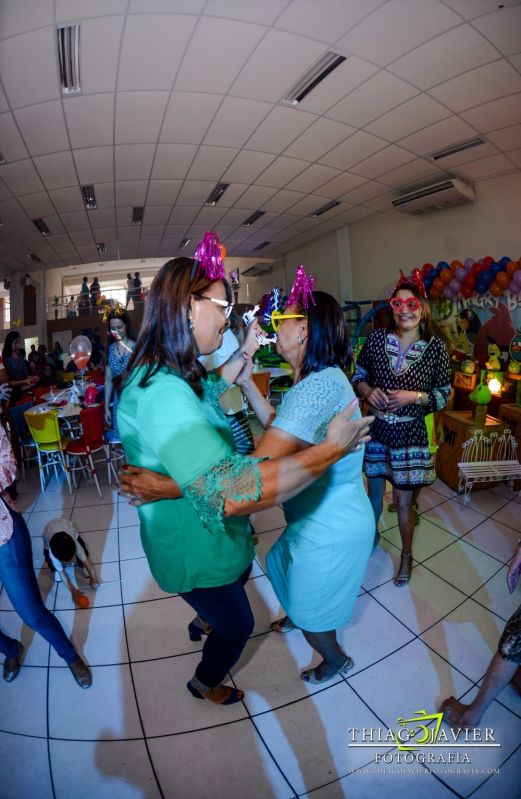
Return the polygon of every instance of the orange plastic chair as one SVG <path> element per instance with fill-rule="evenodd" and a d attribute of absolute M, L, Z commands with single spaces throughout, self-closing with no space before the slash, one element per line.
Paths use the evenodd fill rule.
<path fill-rule="evenodd" d="M 269 397 L 270 387 L 270 382 L 271 372 L 252 372 L 252 379 L 255 384 L 261 393 L 267 398 Z"/>
<path fill-rule="evenodd" d="M 58 478 L 58 465 L 63 469 L 67 480 L 69 491 L 72 495 L 70 475 L 68 471 L 64 453 L 69 439 L 62 438 L 60 430 L 56 411 L 51 410 L 41 413 L 30 411 L 25 411 L 24 416 L 33 440 L 36 444 L 40 479 L 42 492 L 45 492 L 45 470 L 53 468 Z"/>

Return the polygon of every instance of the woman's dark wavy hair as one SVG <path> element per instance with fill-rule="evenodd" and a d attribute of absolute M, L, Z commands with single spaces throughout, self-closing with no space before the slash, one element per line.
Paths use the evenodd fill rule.
<path fill-rule="evenodd" d="M 395 288 L 391 298 L 394 298 L 400 290 L 409 290 L 413 295 L 419 299 L 420 303 L 421 318 L 420 327 L 420 334 L 422 339 L 428 341 L 435 335 L 440 335 L 432 319 L 431 309 L 430 304 L 426 298 L 422 295 L 420 290 L 414 283 L 403 283 Z M 393 315 L 387 329 L 391 333 L 396 330 L 396 325 Z"/>
<path fill-rule="evenodd" d="M 5 359 L 11 357 L 13 350 L 13 345 L 16 340 L 20 338 L 20 333 L 17 331 L 10 331 L 7 335 L 4 344 L 2 352 L 2 360 L 5 361 Z"/>
<path fill-rule="evenodd" d="M 342 310 L 336 299 L 329 294 L 321 291 L 313 291 L 314 303 L 310 302 L 307 309 L 303 309 L 301 305 L 298 312 L 306 315 L 308 322 L 308 334 L 306 351 L 303 360 L 301 371 L 301 379 L 314 372 L 319 371 L 329 366 L 338 366 L 345 370 L 347 365 L 348 357 L 347 351 L 348 339 L 346 326 Z"/>
<path fill-rule="evenodd" d="M 197 359 L 199 354 L 194 336 L 190 327 L 189 313 L 191 296 L 201 294 L 212 284 L 220 281 L 212 280 L 199 274 L 194 259 L 185 257 L 177 257 L 165 263 L 153 280 L 147 297 L 143 322 L 127 370 L 128 376 L 136 367 L 145 366 L 144 372 L 138 384 L 142 387 L 146 386 L 154 374 L 161 368 L 165 366 L 175 371 L 187 382 L 198 396 L 202 395 L 201 379 L 206 376 L 206 371 Z M 225 287 L 227 300 L 231 302 L 231 291 L 227 281 L 221 280 Z"/>
<path fill-rule="evenodd" d="M 126 328 L 126 337 L 135 342 L 137 340 L 137 336 L 133 328 L 129 317 L 127 311 L 122 311 L 118 313 L 111 311 L 106 320 L 107 328 L 107 352 L 108 354 L 108 349 L 112 343 L 118 341 L 112 334 L 110 330 L 110 321 L 114 319 L 122 321 Z"/>

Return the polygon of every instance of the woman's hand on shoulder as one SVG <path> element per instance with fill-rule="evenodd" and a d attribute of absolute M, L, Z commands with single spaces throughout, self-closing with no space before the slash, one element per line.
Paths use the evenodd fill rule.
<path fill-rule="evenodd" d="M 353 400 L 338 414 L 333 419 L 329 425 L 326 437 L 326 441 L 334 444 L 341 449 L 344 453 L 348 453 L 358 451 L 362 446 L 370 441 L 371 437 L 369 434 L 371 425 L 374 420 L 374 416 L 367 416 L 356 420 L 352 418 L 358 407 L 358 400 Z"/>

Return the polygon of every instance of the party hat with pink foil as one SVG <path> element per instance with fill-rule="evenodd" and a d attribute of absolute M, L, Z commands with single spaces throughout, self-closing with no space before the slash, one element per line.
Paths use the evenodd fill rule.
<path fill-rule="evenodd" d="M 198 263 L 197 271 L 198 275 L 203 275 L 210 280 L 220 280 L 225 278 L 225 272 L 223 262 L 221 246 L 218 235 L 213 231 L 207 231 L 195 251 L 194 258 Z"/>
<path fill-rule="evenodd" d="M 287 307 L 297 305 L 307 310 L 310 299 L 314 306 L 315 304 L 313 290 L 315 287 L 315 277 L 312 275 L 307 275 L 303 265 L 298 265 L 294 282 L 286 304 Z"/>
<path fill-rule="evenodd" d="M 424 298 L 427 298 L 427 293 L 423 281 L 420 269 L 415 268 L 412 271 L 410 276 L 406 276 L 400 268 L 400 276 L 398 281 L 394 289 L 393 293 L 403 285 L 408 283 L 416 286 L 419 290 L 421 294 Z"/>

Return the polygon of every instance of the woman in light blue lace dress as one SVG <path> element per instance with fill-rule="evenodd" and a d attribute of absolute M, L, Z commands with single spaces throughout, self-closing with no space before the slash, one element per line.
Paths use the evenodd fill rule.
<path fill-rule="evenodd" d="M 271 624 L 273 630 L 285 632 L 296 627 L 301 629 L 307 641 L 324 658 L 317 668 L 305 670 L 301 675 L 307 682 L 320 683 L 347 672 L 353 665 L 352 659 L 343 652 L 337 641 L 336 630 L 348 622 L 357 596 L 372 548 L 374 532 L 374 516 L 362 480 L 363 447 L 359 445 L 357 450 L 340 460 L 298 496 L 282 503 L 288 527 L 267 555 L 267 572 L 276 594 L 288 616 Z M 285 314 L 275 319 L 278 330 L 277 350 L 294 368 L 295 384 L 286 395 L 276 414 L 251 380 L 241 381 L 243 390 L 260 420 L 267 429 L 255 451 L 255 455 L 277 457 L 287 455 L 323 441 L 329 420 L 356 397 L 343 370 L 346 347 L 346 332 L 341 308 L 334 298 L 324 292 L 313 292 L 314 304 L 310 299 L 306 310 L 301 304 L 287 306 Z"/>
<path fill-rule="evenodd" d="M 128 315 L 119 304 L 107 317 L 107 363 L 105 371 L 105 385 L 104 389 L 105 409 L 105 421 L 109 428 L 106 434 L 107 440 L 112 443 L 119 443 L 120 437 L 117 421 L 117 411 L 122 378 L 127 369 L 136 340 Z"/>

